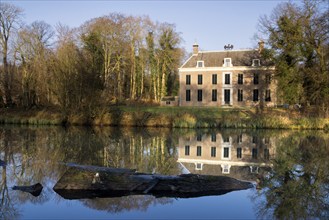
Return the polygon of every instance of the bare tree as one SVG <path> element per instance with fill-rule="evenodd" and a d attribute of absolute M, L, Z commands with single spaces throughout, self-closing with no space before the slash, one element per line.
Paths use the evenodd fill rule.
<path fill-rule="evenodd" d="M 18 38 L 16 43 L 17 59 L 19 59 L 22 73 L 21 83 L 22 87 L 22 99 L 24 107 L 31 107 L 31 106 L 47 102 L 48 104 L 50 101 L 50 91 L 49 87 L 50 81 L 50 77 L 48 69 L 47 61 L 49 58 L 51 39 L 53 37 L 54 33 L 50 25 L 42 21 L 36 21 L 20 30 L 18 34 Z"/>
<path fill-rule="evenodd" d="M 9 41 L 13 31 L 15 31 L 21 20 L 22 10 L 18 7 L 11 4 L 1 2 L 0 7 L 0 42 L 3 59 L 3 73 L 0 78 L 2 82 L 2 86 L 0 88 L 3 95 L 3 99 L 4 103 L 8 106 L 12 105 L 11 89 L 10 76 L 8 64 L 9 45 Z"/>

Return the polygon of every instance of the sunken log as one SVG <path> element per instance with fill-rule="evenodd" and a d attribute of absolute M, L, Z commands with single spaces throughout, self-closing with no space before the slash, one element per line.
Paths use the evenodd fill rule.
<path fill-rule="evenodd" d="M 134 173 L 137 171 L 134 169 L 118 168 L 104 167 L 89 165 L 82 165 L 74 163 L 66 163 L 66 166 L 71 167 L 73 167 L 82 170 L 97 172 L 117 173 Z"/>
<path fill-rule="evenodd" d="M 184 174 L 176 176 L 170 176 L 154 174 L 123 172 L 112 172 L 100 171 L 96 172 L 75 167 L 70 167 L 67 171 L 56 184 L 53 189 L 57 193 L 65 199 L 79 199 L 101 197 L 101 198 L 126 196 L 131 195 L 152 195 L 156 197 L 165 197 L 186 198 L 213 195 L 221 195 L 232 191 L 252 188 L 254 184 L 225 176 L 195 175 L 197 174 Z"/>
<path fill-rule="evenodd" d="M 43 187 L 40 183 L 35 184 L 30 186 L 15 186 L 11 188 L 14 190 L 20 190 L 20 191 L 29 193 L 36 197 L 37 197 L 41 194 Z"/>

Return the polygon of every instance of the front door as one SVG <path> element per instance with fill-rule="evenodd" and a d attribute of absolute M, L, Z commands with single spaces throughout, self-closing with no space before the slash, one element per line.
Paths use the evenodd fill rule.
<path fill-rule="evenodd" d="M 229 89 L 225 89 L 224 92 L 224 103 L 226 104 L 230 104 L 230 90 Z"/>

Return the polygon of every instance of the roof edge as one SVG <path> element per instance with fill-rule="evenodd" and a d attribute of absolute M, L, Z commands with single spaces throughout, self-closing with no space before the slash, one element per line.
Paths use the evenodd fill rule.
<path fill-rule="evenodd" d="M 197 56 L 197 54 L 192 54 L 182 65 L 177 69 L 179 69 L 183 68 L 190 60 L 192 57 Z"/>
<path fill-rule="evenodd" d="M 221 50 L 205 51 L 199 51 L 199 53 L 209 53 L 224 52 L 239 52 L 254 51 L 258 51 L 258 49 L 240 49 L 238 50 Z"/>

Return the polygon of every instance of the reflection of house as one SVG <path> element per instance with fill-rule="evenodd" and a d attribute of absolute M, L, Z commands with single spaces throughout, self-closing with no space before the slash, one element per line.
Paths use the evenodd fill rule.
<path fill-rule="evenodd" d="M 195 173 L 207 175 L 221 175 L 223 174 L 233 176 L 240 179 L 251 180 L 251 176 L 271 167 L 270 158 L 274 156 L 274 148 L 269 138 L 261 138 L 254 136 L 249 136 L 244 134 L 234 135 L 236 136 L 223 135 L 219 133 L 214 133 L 210 135 L 204 134 L 205 135 L 197 134 L 196 136 L 182 137 L 179 138 L 178 161 L 181 164 L 192 173 Z"/>
<path fill-rule="evenodd" d="M 276 103 L 276 82 L 271 79 L 274 67 L 263 59 L 261 55 L 264 45 L 260 41 L 258 50 L 251 49 L 247 50 L 204 51 L 199 51 L 198 45 L 193 45 L 193 54 L 179 69 L 179 81 L 180 85 L 179 96 L 179 106 L 185 106 L 252 106 L 260 104 L 267 106 L 274 106 Z"/>

